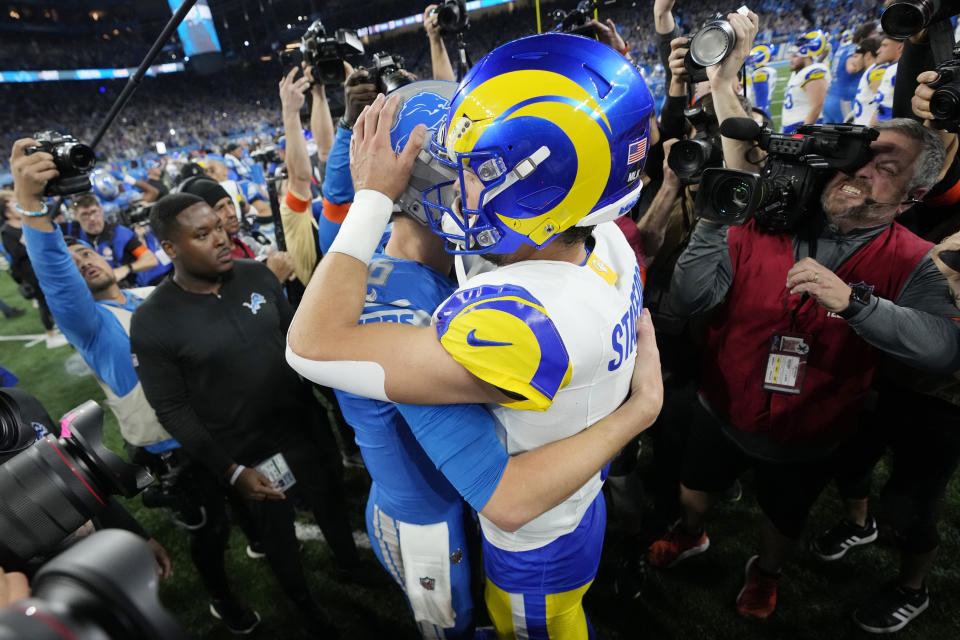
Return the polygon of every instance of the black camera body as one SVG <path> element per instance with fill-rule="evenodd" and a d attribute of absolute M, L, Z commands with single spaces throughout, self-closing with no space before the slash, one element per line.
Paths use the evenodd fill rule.
<path fill-rule="evenodd" d="M 930 100 L 930 111 L 935 118 L 930 122 L 935 128 L 948 130 L 955 133 L 960 132 L 960 44 L 953 49 L 953 58 L 941 62 L 934 70 L 938 73 L 938 78 L 927 85 L 935 90 Z"/>
<path fill-rule="evenodd" d="M 284 162 L 280 157 L 277 149 L 275 145 L 270 145 L 270 146 L 259 149 L 251 154 L 251 159 L 260 164 L 281 164 Z"/>
<path fill-rule="evenodd" d="M 437 6 L 435 10 L 438 20 L 438 25 L 441 33 L 445 35 L 455 35 L 461 33 L 469 28 L 470 23 L 466 7 L 466 0 L 442 0 Z"/>
<path fill-rule="evenodd" d="M 364 46 L 356 32 L 345 29 L 338 29 L 332 36 L 328 36 L 327 31 L 320 20 L 316 20 L 307 30 L 301 40 L 300 50 L 306 64 L 313 67 L 313 77 L 316 82 L 324 85 L 333 86 L 342 84 L 346 78 L 343 62 L 350 57 L 364 54 Z"/>
<path fill-rule="evenodd" d="M 696 129 L 696 133 L 692 138 L 681 140 L 673 145 L 667 159 L 668 165 L 684 184 L 695 184 L 700 182 L 703 172 L 710 167 L 721 167 L 723 162 L 722 145 L 719 135 L 719 126 L 712 105 L 712 97 L 708 95 L 689 108 L 684 110 L 684 115 L 688 122 Z"/>
<path fill-rule="evenodd" d="M 370 82 L 374 84 L 379 92 L 387 94 L 396 89 L 411 83 L 411 79 L 400 72 L 404 67 L 404 61 L 402 57 L 384 52 L 380 52 L 373 55 L 371 67 L 369 71 Z"/>
<path fill-rule="evenodd" d="M 684 58 L 684 65 L 692 83 L 704 82 L 708 80 L 706 68 L 719 63 L 726 58 L 736 45 L 736 35 L 731 25 L 724 15 L 718 12 L 688 39 L 688 50 Z"/>
<path fill-rule="evenodd" d="M 43 194 L 52 197 L 69 195 L 91 190 L 89 175 L 95 164 L 95 156 L 92 148 L 80 142 L 70 134 L 62 134 L 51 130 L 35 133 L 33 138 L 40 144 L 26 148 L 25 154 L 30 155 L 37 152 L 45 152 L 51 154 L 59 174 L 57 178 L 49 181 Z"/>
<path fill-rule="evenodd" d="M 618 0 L 581 0 L 574 9 L 567 11 L 558 9 L 551 13 L 551 17 L 557 24 L 555 31 L 591 37 L 595 36 L 593 27 L 589 26 L 594 11 L 603 6 L 611 6 L 616 4 Z"/>
<path fill-rule="evenodd" d="M 951 17 L 960 13 L 960 0 L 896 0 L 884 8 L 881 17 L 881 23 L 882 31 L 892 37 L 900 39 L 906 38 L 920 31 L 933 22 Z"/>
<path fill-rule="evenodd" d="M 794 134 L 777 134 L 747 118 L 732 118 L 721 124 L 721 133 L 728 137 L 744 140 L 757 140 L 759 148 L 768 151 L 768 158 L 761 174 L 725 169 L 709 169 L 704 172 L 697 195 L 696 207 L 701 218 L 722 224 L 741 225 L 755 218 L 760 228 L 773 233 L 794 232 L 798 223 L 819 207 L 819 198 L 826 180 L 836 171 L 853 173 L 872 159 L 870 143 L 879 136 L 876 130 L 862 125 L 836 124 L 800 126 Z"/>

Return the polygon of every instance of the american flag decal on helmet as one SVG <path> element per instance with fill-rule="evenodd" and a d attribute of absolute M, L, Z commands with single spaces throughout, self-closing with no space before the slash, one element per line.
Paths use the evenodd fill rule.
<path fill-rule="evenodd" d="M 627 164 L 632 164 L 640 161 L 645 158 L 647 147 L 647 138 L 645 137 L 630 144 L 628 148 L 628 155 Z"/>

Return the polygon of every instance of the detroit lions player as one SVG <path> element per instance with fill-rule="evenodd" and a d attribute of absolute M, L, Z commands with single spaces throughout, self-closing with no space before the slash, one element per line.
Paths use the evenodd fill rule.
<path fill-rule="evenodd" d="M 792 133 L 799 125 L 823 122 L 821 113 L 830 81 L 830 73 L 825 64 L 813 61 L 822 54 L 826 46 L 826 35 L 820 30 L 814 30 L 804 34 L 795 42 L 790 62 L 791 75 L 788 81 L 784 98 L 781 121 L 784 133 Z"/>
<path fill-rule="evenodd" d="M 760 44 L 752 48 L 746 63 L 751 70 L 747 75 L 747 97 L 754 106 L 761 109 L 769 115 L 771 114 L 771 104 L 773 93 L 777 83 L 778 73 L 774 67 L 768 66 L 775 52 L 776 45 L 770 44 Z"/>
<path fill-rule="evenodd" d="M 858 77 L 856 73 L 852 73 L 847 70 L 847 60 L 856 53 L 857 45 L 853 40 L 853 31 L 846 30 L 842 34 L 840 44 L 830 62 L 830 73 L 832 80 L 825 101 L 823 111 L 824 121 L 831 123 L 840 123 L 845 122 L 851 110 L 857 87 Z"/>
<path fill-rule="evenodd" d="M 456 170 L 459 199 L 451 208 L 434 193 L 424 196 L 427 218 L 454 253 L 480 253 L 501 268 L 472 276 L 438 309 L 433 330 L 388 323 L 356 324 L 362 309 L 368 262 L 418 152 L 423 133 L 416 133 L 398 157 L 389 146 L 387 124 L 398 104 L 379 98 L 354 125 L 352 155 L 358 190 L 351 213 L 310 284 L 288 337 L 288 361 L 310 378 L 381 400 L 427 403 L 487 402 L 509 454 L 545 450 L 585 434 L 584 429 L 613 411 L 626 394 L 637 345 L 635 336 L 642 295 L 636 258 L 618 229 L 603 223 L 630 209 L 641 186 L 631 173 L 643 164 L 652 99 L 639 74 L 614 51 L 590 39 L 547 33 L 506 44 L 482 59 L 461 83 L 444 123 L 431 145 L 433 156 Z M 554 482 L 553 508 L 530 521 L 482 513 L 488 606 L 500 634 L 580 638 L 589 633 L 581 601 L 597 570 L 605 520 L 600 473 L 587 474 L 587 483 Z M 557 463 L 576 466 L 585 462 L 575 453 Z"/>

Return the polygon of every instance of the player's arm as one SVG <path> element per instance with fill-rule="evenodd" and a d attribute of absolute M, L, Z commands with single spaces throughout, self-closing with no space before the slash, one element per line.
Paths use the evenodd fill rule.
<path fill-rule="evenodd" d="M 389 130 L 400 104 L 399 97 L 386 100 L 382 95 L 357 118 L 351 144 L 351 166 L 357 189 L 354 203 L 336 238 L 312 277 L 289 330 L 287 356 L 292 367 L 315 382 L 376 399 L 422 404 L 509 401 L 490 384 L 482 382 L 454 360 L 441 345 L 433 328 L 387 323 L 357 324 L 365 302 L 367 267 L 392 212 L 393 202 L 405 188 L 416 156 L 424 140 L 425 128 L 417 127 L 400 156 L 394 154 L 389 142 Z"/>
<path fill-rule="evenodd" d="M 810 73 L 806 81 L 802 86 L 802 90 L 806 92 L 811 105 L 804 119 L 804 124 L 815 124 L 819 118 L 824 104 L 828 86 L 824 71 L 818 70 Z"/>
<path fill-rule="evenodd" d="M 422 447 L 437 467 L 470 505 L 504 531 L 514 531 L 565 500 L 580 488 L 609 461 L 634 437 L 653 423 L 661 408 L 663 393 L 658 351 L 649 311 L 645 311 L 637 323 L 637 351 L 630 397 L 618 410 L 584 430 L 572 436 L 514 456 L 508 456 L 496 435 L 494 418 L 480 405 L 428 406 L 396 405 Z"/>

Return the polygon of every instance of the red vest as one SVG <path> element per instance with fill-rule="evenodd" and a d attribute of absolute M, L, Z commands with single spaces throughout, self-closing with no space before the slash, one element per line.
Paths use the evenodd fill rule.
<path fill-rule="evenodd" d="M 801 295 L 787 296 L 786 278 L 795 261 L 792 236 L 761 233 L 752 221 L 746 225 L 731 228 L 728 235 L 734 278 L 725 301 L 706 331 L 706 356 L 700 391 L 718 415 L 739 430 L 765 436 L 783 443 L 835 443 L 856 428 L 862 401 L 871 382 L 878 356 L 876 349 L 858 336 L 843 318 L 829 313 L 810 296 L 801 304 Z M 845 283 L 864 283 L 874 286 L 873 295 L 895 301 L 913 269 L 933 245 L 895 223 L 858 250 L 835 272 Z M 802 332 L 813 336 L 802 393 L 795 395 L 768 391 L 762 387 L 772 334 L 784 331 Z M 791 313 L 797 313 L 791 330 Z"/>

